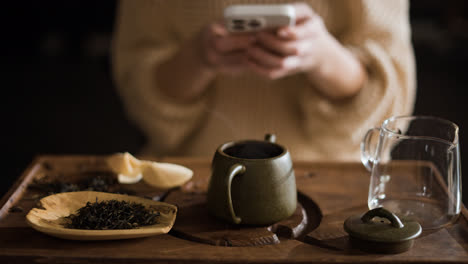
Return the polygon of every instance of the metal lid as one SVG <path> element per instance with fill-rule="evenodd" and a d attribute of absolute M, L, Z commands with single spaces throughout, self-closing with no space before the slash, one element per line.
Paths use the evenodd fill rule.
<path fill-rule="evenodd" d="M 413 243 L 413 239 L 420 235 L 423 230 L 418 222 L 404 219 L 401 220 L 398 216 L 383 208 L 376 208 L 362 215 L 357 215 L 349 217 L 344 224 L 345 231 L 349 233 L 353 243 L 357 241 L 357 245 L 367 251 L 390 253 L 401 252 L 409 249 Z"/>

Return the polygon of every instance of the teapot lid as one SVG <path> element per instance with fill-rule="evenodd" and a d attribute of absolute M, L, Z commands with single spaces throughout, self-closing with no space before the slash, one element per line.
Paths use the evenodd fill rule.
<path fill-rule="evenodd" d="M 366 251 L 385 253 L 398 253 L 408 250 L 413 244 L 413 239 L 419 236 L 422 232 L 422 228 L 418 222 L 406 219 L 400 219 L 398 216 L 387 210 L 379 207 L 371 210 L 362 215 L 357 215 L 349 217 L 344 223 L 344 229 L 350 235 L 351 241 L 353 244 Z"/>

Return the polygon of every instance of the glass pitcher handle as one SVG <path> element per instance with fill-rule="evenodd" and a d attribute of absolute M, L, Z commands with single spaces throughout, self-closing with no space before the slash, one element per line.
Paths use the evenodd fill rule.
<path fill-rule="evenodd" d="M 373 165 L 375 160 L 375 156 L 376 146 L 373 146 L 372 141 L 373 136 L 378 132 L 380 133 L 381 128 L 372 128 L 367 131 L 361 143 L 361 160 L 364 166 L 370 171 L 371 171 Z"/>

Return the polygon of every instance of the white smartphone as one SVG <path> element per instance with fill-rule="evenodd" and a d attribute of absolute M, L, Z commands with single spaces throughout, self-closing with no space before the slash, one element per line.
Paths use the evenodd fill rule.
<path fill-rule="evenodd" d="M 225 25 L 230 32 L 249 32 L 275 28 L 283 26 L 291 26 L 295 24 L 295 10 L 292 5 L 286 4 L 248 4 L 244 5 L 231 5 L 225 8 L 224 15 Z"/>

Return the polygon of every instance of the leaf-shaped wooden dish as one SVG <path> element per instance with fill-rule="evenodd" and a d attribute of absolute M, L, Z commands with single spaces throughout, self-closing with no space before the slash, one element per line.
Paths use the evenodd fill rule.
<path fill-rule="evenodd" d="M 101 192 L 85 191 L 77 192 L 60 193 L 45 197 L 40 200 L 40 204 L 44 209 L 33 208 L 27 215 L 26 218 L 29 225 L 38 231 L 45 233 L 49 235 L 65 239 L 78 240 L 109 240 L 124 239 L 150 236 L 167 233 L 172 227 L 175 221 L 178 208 L 174 205 L 139 197 Z M 101 201 L 114 200 L 132 202 L 143 204 L 147 208 L 161 213 L 156 224 L 131 229 L 99 230 L 87 230 L 66 228 L 64 225 L 68 219 L 64 218 L 75 213 L 80 208 L 85 206 L 87 202 L 95 202 L 96 200 Z"/>

